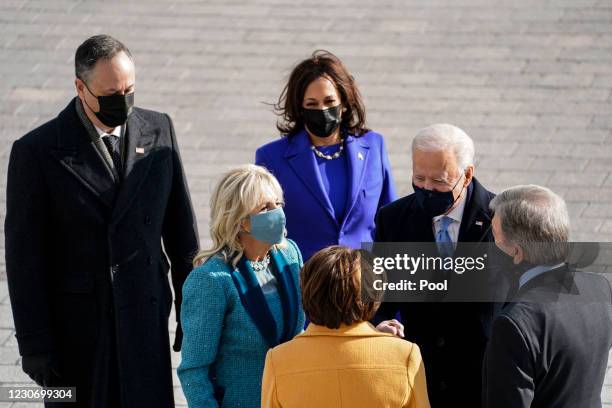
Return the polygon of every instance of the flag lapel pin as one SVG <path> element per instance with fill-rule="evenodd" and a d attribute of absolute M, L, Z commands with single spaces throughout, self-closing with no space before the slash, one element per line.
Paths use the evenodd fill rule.
<path fill-rule="evenodd" d="M 145 151 L 143 147 L 136 147 L 135 151 L 137 155 L 138 154 L 144 154 Z"/>
<path fill-rule="evenodd" d="M 475 223 L 476 225 L 481 227 L 483 226 L 483 222 L 481 221 L 476 221 Z"/>
<path fill-rule="evenodd" d="M 362 153 L 360 151 L 358 154 L 358 159 L 360 160 L 364 160 L 364 157 Z"/>

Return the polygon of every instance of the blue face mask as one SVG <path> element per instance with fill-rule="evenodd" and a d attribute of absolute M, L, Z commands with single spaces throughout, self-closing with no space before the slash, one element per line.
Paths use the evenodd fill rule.
<path fill-rule="evenodd" d="M 259 241 L 265 242 L 272 245 L 281 243 L 284 237 L 286 221 L 285 215 L 283 209 L 279 207 L 279 208 L 254 215 L 250 215 L 251 228 L 250 235 Z"/>

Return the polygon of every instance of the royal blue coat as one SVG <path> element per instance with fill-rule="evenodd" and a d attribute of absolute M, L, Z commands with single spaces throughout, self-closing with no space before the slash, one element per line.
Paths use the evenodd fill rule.
<path fill-rule="evenodd" d="M 395 200 L 396 193 L 383 137 L 372 130 L 360 137 L 348 136 L 345 142 L 345 149 L 342 154 L 347 154 L 348 196 L 344 219 L 339 221 L 335 218 L 333 207 L 325 191 L 319 172 L 315 156 L 311 148 L 311 143 L 305 130 L 301 130 L 291 137 L 283 137 L 259 148 L 256 152 L 256 164 L 264 166 L 276 176 L 284 191 L 288 236 L 298 244 L 305 261 L 317 251 L 331 245 L 343 245 L 353 248 L 360 248 L 362 242 L 373 242 L 375 226 L 375 214 L 379 208 Z"/>

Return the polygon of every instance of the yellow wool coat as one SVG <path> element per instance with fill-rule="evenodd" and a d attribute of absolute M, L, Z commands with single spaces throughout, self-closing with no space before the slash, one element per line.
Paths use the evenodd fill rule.
<path fill-rule="evenodd" d="M 281 407 L 285 408 L 312 407 L 322 408 L 329 407 L 394 407 L 429 408 L 424 367 L 418 346 L 392 335 L 378 332 L 370 323 L 363 322 L 349 326 L 342 326 L 338 329 L 331 329 L 311 323 L 305 332 L 267 352 L 262 387 L 262 407 Z"/>

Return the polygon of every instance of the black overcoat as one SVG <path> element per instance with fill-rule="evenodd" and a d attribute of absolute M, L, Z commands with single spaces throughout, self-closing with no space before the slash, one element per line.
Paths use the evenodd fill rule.
<path fill-rule="evenodd" d="M 439 303 L 391 303 L 387 302 L 382 304 L 373 322 L 394 318 L 399 310 L 405 329 L 406 339 L 418 344 L 423 355 L 429 396 L 432 408 L 444 408 L 453 406 L 479 407 L 481 402 L 481 369 L 484 353 L 493 320 L 502 303 L 485 302 Z M 376 242 L 435 242 L 431 218 L 427 216 L 418 204 L 413 193 L 388 205 L 378 211 L 376 225 Z M 468 189 L 466 202 L 458 237 L 458 243 L 486 243 L 493 241 L 491 222 L 493 214 L 488 205 L 495 195 L 488 191 L 474 178 Z M 455 255 L 462 250 L 459 244 Z"/>
<path fill-rule="evenodd" d="M 171 120 L 167 115 L 135 107 L 127 123 L 123 181 L 119 185 L 114 182 L 110 170 L 96 148 L 77 114 L 75 98 L 58 116 L 16 141 L 12 148 L 8 172 L 5 230 L 7 275 L 19 349 L 21 355 L 52 354 L 57 356 L 62 376 L 59 386 L 77 386 L 77 403 L 69 407 L 106 407 L 115 403 L 108 400 L 113 381 L 120 385 L 121 405 L 125 407 L 169 407 L 174 405 L 173 396 L 168 323 L 172 302 L 172 294 L 167 274 L 171 266 L 176 308 L 180 307 L 182 285 L 191 269 L 191 261 L 198 247 L 197 226 Z M 180 324 L 174 349 L 180 349 Z"/>

